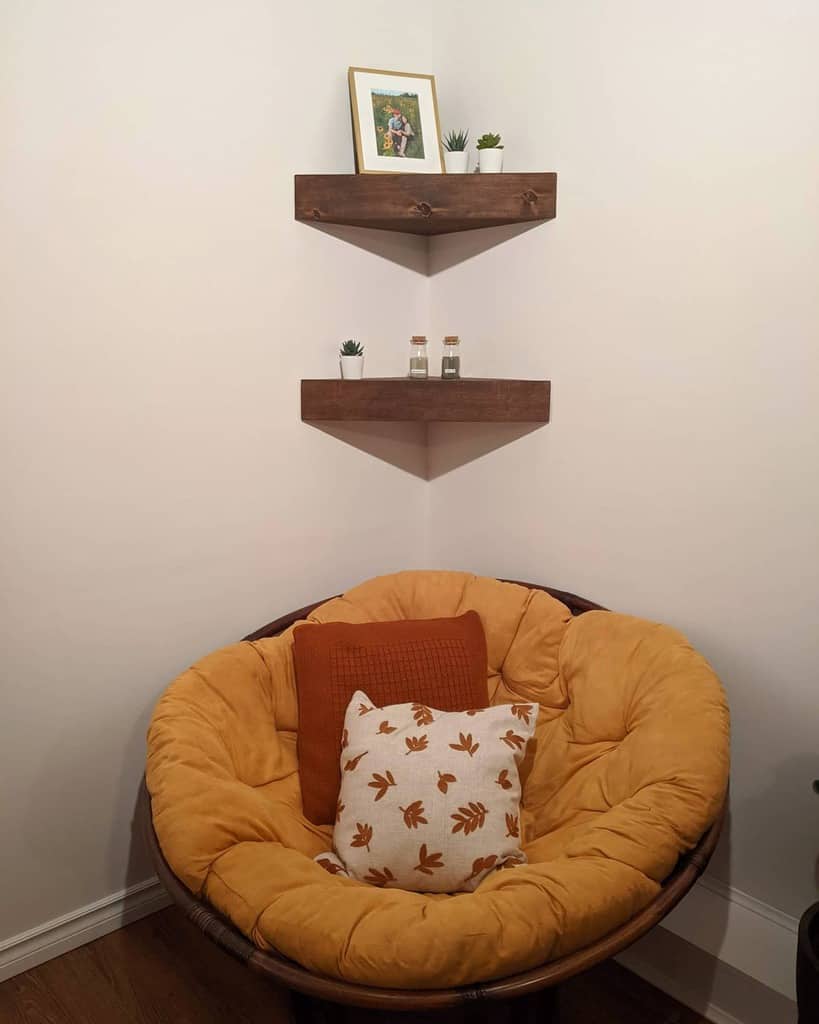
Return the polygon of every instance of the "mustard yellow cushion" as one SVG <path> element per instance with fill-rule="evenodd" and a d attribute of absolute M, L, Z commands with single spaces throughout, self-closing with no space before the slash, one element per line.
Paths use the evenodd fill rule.
<path fill-rule="evenodd" d="M 490 875 L 472 894 L 423 894 L 374 887 L 326 872 L 312 858 L 331 849 L 331 828 L 312 825 L 303 816 L 296 754 L 297 708 L 290 629 L 277 638 L 232 645 L 203 658 L 169 687 L 156 707 L 148 736 L 147 778 L 158 839 L 172 870 L 194 893 L 209 900 L 261 948 L 274 948 L 317 973 L 374 986 L 424 988 L 459 986 L 509 975 L 581 948 L 630 918 L 650 901 L 682 852 L 692 847 L 720 810 L 728 777 L 729 721 L 723 690 L 708 663 L 673 629 L 620 614 L 592 611 L 573 620 L 566 606 L 542 592 L 462 573 L 408 572 L 371 580 L 318 608 L 310 620 L 354 622 L 453 616 L 474 608 L 481 616 L 487 636 L 490 704 L 528 701 L 541 705 L 534 738 L 522 767 L 521 829 L 529 865 Z"/>

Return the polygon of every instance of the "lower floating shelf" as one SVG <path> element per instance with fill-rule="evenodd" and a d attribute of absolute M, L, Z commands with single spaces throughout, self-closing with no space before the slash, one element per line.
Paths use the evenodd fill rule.
<path fill-rule="evenodd" d="M 372 378 L 363 380 L 307 379 L 301 381 L 301 419 L 306 422 L 336 421 L 548 423 L 550 410 L 550 381 L 466 378 L 456 380 L 392 378 Z"/>

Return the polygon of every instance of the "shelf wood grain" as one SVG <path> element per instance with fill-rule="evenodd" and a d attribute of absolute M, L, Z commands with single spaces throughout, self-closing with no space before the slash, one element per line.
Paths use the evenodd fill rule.
<path fill-rule="evenodd" d="M 553 172 L 448 175 L 444 174 L 348 174 L 295 175 L 295 220 L 319 224 L 338 224 L 426 235 L 433 235 L 502 225 L 531 223 L 553 219 L 556 214 L 557 175 Z"/>
<path fill-rule="evenodd" d="M 307 379 L 301 381 L 301 419 L 306 422 L 335 421 L 371 421 L 548 423 L 550 408 L 550 381 L 464 378 L 458 380 L 391 378 L 372 378 L 363 380 Z"/>

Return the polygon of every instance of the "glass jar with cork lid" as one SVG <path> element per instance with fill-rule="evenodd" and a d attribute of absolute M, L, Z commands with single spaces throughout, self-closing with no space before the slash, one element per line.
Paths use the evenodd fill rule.
<path fill-rule="evenodd" d="M 442 360 L 441 379 L 459 379 L 461 375 L 460 370 L 460 341 L 458 336 L 445 336 Z"/>
<path fill-rule="evenodd" d="M 428 376 L 428 367 L 427 340 L 426 336 L 412 336 L 410 344 L 409 377 L 412 379 L 426 379 Z"/>

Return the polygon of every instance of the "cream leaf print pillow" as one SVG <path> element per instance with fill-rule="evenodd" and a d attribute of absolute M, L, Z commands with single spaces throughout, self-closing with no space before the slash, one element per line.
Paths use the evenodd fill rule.
<path fill-rule="evenodd" d="M 315 859 L 327 870 L 378 886 L 428 892 L 473 891 L 490 872 L 527 862 L 520 845 L 520 784 L 518 768 L 535 729 L 538 704 L 509 704 L 463 712 L 442 712 L 417 703 L 374 707 L 364 692 L 356 691 L 346 711 L 340 764 L 342 781 L 333 838 L 334 853 L 322 854 Z"/>

